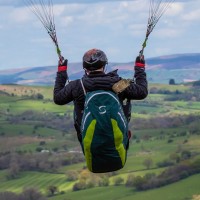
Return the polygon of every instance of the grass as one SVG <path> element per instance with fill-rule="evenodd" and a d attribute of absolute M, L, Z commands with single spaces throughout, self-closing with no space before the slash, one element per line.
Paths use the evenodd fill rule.
<path fill-rule="evenodd" d="M 26 149 L 26 151 L 29 150 L 27 151 L 33 150 L 33 146 L 37 146 L 41 140 L 41 139 L 34 137 L 36 138 L 25 136 L 22 137 L 20 136 L 17 137 L 1 138 L 0 143 L 0 150 L 1 152 L 5 152 L 11 150 L 12 150 L 12 151 L 21 149 L 22 150 L 23 145 L 27 145 L 30 147 Z"/>
<path fill-rule="evenodd" d="M 139 176 L 143 176 L 148 173 L 159 174 L 166 169 L 164 168 L 159 168 L 155 169 L 148 169 L 147 171 L 147 169 L 135 171 L 134 172 L 128 171 L 124 173 L 123 174 L 123 170 L 121 170 L 120 173 L 110 178 L 110 184 L 111 186 L 115 184 L 114 183 L 115 178 L 119 177 L 123 178 L 124 182 L 125 183 L 127 179 L 128 176 L 130 175 Z M 125 172 L 126 170 L 126 169 L 124 170 Z"/>
<path fill-rule="evenodd" d="M 51 86 L 45 86 L 47 87 L 41 86 L 37 86 L 31 87 L 33 86 L 14 85 L 0 85 L 0 90 L 8 93 L 11 94 L 18 96 L 30 95 L 40 93 L 43 95 L 45 99 L 52 99 L 53 93 L 53 87 Z"/>
<path fill-rule="evenodd" d="M 75 182 L 67 182 L 65 174 L 68 170 L 75 170 L 80 171 L 85 166 L 85 162 L 71 165 L 59 169 L 59 174 L 35 172 L 21 172 L 19 179 L 9 180 L 6 179 L 7 171 L 0 171 L 0 191 L 12 191 L 18 193 L 22 191 L 24 187 L 35 187 L 45 193 L 49 185 L 53 185 L 57 186 L 60 192 L 63 191 L 67 193 L 50 198 L 50 200 L 88 200 L 92 199 L 99 200 L 105 199 L 132 200 L 132 199 L 141 200 L 151 199 L 158 200 L 184 200 L 187 198 L 191 198 L 193 194 L 200 194 L 200 176 L 196 175 L 182 181 L 157 189 L 144 192 L 137 192 L 132 188 L 127 188 L 123 185 L 118 187 L 113 186 L 114 178 L 119 176 L 126 180 L 129 174 L 139 175 L 143 176 L 147 173 L 154 173 L 158 174 L 164 170 L 164 168 L 157 168 L 157 163 L 169 158 L 171 154 L 176 153 L 178 149 L 189 150 L 196 153 L 200 153 L 200 144 L 199 135 L 190 135 L 188 130 L 192 127 L 183 126 L 176 128 L 165 128 L 133 130 L 133 134 L 140 138 L 140 144 L 135 141 L 131 141 L 127 162 L 124 168 L 118 171 L 116 175 L 110 178 L 111 186 L 105 188 L 101 187 L 90 189 L 84 191 L 76 192 L 71 191 L 72 187 Z M 10 96 L 2 95 L 0 99 L 0 135 L 0 152 L 4 152 L 8 149 L 34 152 L 36 148 L 42 140 L 46 141 L 44 147 L 48 149 L 52 149 L 56 147 L 63 148 L 62 146 L 65 145 L 70 149 L 79 143 L 75 142 L 72 134 L 62 135 L 62 132 L 45 126 L 34 128 L 38 124 L 37 120 L 33 121 L 26 121 L 20 124 L 9 124 L 7 118 L 12 115 L 17 116 L 29 110 L 32 110 L 42 115 L 54 114 L 59 115 L 67 114 L 72 117 L 73 113 L 73 105 L 63 106 L 58 106 L 53 103 L 52 98 L 52 87 L 38 87 L 11 85 L 0 86 L 0 90 L 14 95 Z M 172 101 L 163 101 L 167 95 L 161 94 L 151 94 L 143 101 L 135 101 L 132 108 L 133 114 L 132 118 L 150 119 L 155 116 L 157 117 L 165 115 L 171 116 L 195 114 L 200 115 L 200 102 Z M 150 88 L 155 87 L 158 89 L 173 91 L 185 91 L 190 89 L 190 86 L 151 84 Z M 40 93 L 44 95 L 44 100 L 25 99 L 22 95 L 30 95 Z M 143 163 L 146 158 L 152 159 L 153 163 L 151 169 L 147 170 Z M 187 132 L 186 136 L 177 137 L 177 133 Z M 174 134 L 173 140 L 170 144 L 167 139 Z M 142 140 L 147 135 L 151 137 L 148 141 Z M 185 139 L 188 142 L 184 143 Z"/>
<path fill-rule="evenodd" d="M 163 90 L 167 90 L 172 92 L 176 92 L 174 91 L 178 90 L 182 92 L 184 92 L 190 89 L 192 87 L 189 85 L 173 85 L 163 84 L 155 83 L 157 84 L 151 83 L 149 86 L 149 90 L 153 88 L 161 89 Z"/>
<path fill-rule="evenodd" d="M 31 129 L 32 131 L 34 126 L 32 125 L 27 125 L 23 124 L 25 125 L 17 124 L 9 124 L 6 122 L 3 121 L 0 123 L 1 127 L 1 132 L 3 132 L 7 135 L 5 136 L 17 136 L 25 134 L 26 135 L 30 135 L 31 133 Z"/>
<path fill-rule="evenodd" d="M 194 137 L 190 137 L 189 136 L 188 141 L 185 145 L 185 148 L 193 152 L 197 152 L 200 153 L 200 147 L 199 149 L 200 145 L 200 141 L 199 136 L 192 136 Z"/>
<path fill-rule="evenodd" d="M 146 105 L 148 104 L 144 105 L 146 104 L 140 105 L 137 104 L 133 106 L 132 111 L 134 113 L 144 113 L 145 115 L 147 112 L 149 116 L 149 114 L 160 113 L 164 111 L 162 107 L 157 106 L 153 105 Z"/>
<path fill-rule="evenodd" d="M 18 114 L 28 110 L 33 110 L 35 111 L 44 113 L 44 112 L 61 113 L 65 112 L 66 111 L 62 108 L 65 106 L 58 106 L 56 105 L 52 102 L 46 102 L 42 100 L 20 100 L 11 104 L 10 102 L 9 106 L 10 112 L 15 113 L 13 114 Z"/>
<path fill-rule="evenodd" d="M 158 140 L 131 144 L 126 165 L 122 170 L 118 171 L 118 174 L 110 179 L 110 182 L 112 186 L 115 177 L 119 176 L 126 180 L 129 174 L 139 175 L 143 176 L 147 173 L 153 173 L 157 174 L 164 170 L 164 168 L 160 168 L 152 169 L 147 170 L 143 164 L 144 158 L 151 158 L 153 161 L 153 168 L 156 167 L 156 163 L 169 157 L 170 153 L 175 152 L 178 144 L 182 141 L 184 137 L 179 137 L 174 140 L 174 143 L 169 144 L 164 140 Z M 81 170 L 85 166 L 85 162 L 65 167 L 60 170 L 61 174 L 54 174 L 35 172 L 22 172 L 20 178 L 12 180 L 6 180 L 6 171 L 0 171 L 0 191 L 10 191 L 18 193 L 22 191 L 24 187 L 35 187 L 40 189 L 44 193 L 45 193 L 49 185 L 54 185 L 58 187 L 59 191 L 71 191 L 74 182 L 66 182 L 65 172 L 69 170 Z M 111 200 L 116 198 L 130 200 L 125 196 L 130 195 L 136 199 L 144 199 L 148 197 L 143 197 L 143 193 L 133 192 L 133 189 L 131 190 L 124 187 L 118 187 L 108 186 L 109 190 L 104 188 L 103 195 L 107 194 L 109 196 L 100 197 L 96 200 L 103 198 L 110 199 L 107 197 L 112 196 Z M 184 144 L 184 149 L 191 149 L 196 152 L 197 150 L 199 151 L 200 140 L 198 140 L 199 136 L 191 136 L 188 143 Z M 76 195 L 83 195 L 87 191 L 88 199 L 93 196 L 93 192 L 102 190 L 102 188 L 97 188 L 79 192 L 67 192 L 68 196 L 71 200 L 77 199 Z M 62 195 L 50 199 L 55 200 L 61 200 L 66 195 Z M 148 193 L 152 195 L 156 195 L 156 193 L 151 194 L 152 191 L 144 192 L 144 194 Z M 178 200 L 171 195 L 171 199 Z M 118 188 L 120 188 L 121 193 L 118 193 Z M 162 188 L 161 191 L 165 189 Z"/>
<path fill-rule="evenodd" d="M 125 173 L 133 172 L 141 170 L 141 171 L 146 170 L 146 168 L 143 163 L 146 158 L 151 158 L 153 161 L 153 166 L 151 167 L 156 167 L 156 163 L 165 159 L 168 159 L 170 154 L 176 151 L 178 147 L 180 139 L 181 138 L 176 138 L 173 143 L 168 144 L 166 140 L 158 140 L 145 142 L 137 143 L 131 143 L 129 148 L 127 161 L 125 166 L 121 171 L 120 169 L 120 173 L 124 174 Z M 82 169 L 85 164 L 86 163 L 79 163 L 81 164 L 72 165 L 62 168 L 62 171 L 72 170 L 73 169 L 78 170 Z M 195 149 L 198 149 L 197 145 Z M 182 138 L 181 141 L 183 140 Z"/>
<path fill-rule="evenodd" d="M 146 158 L 152 158 L 153 162 L 152 168 L 156 168 L 156 163 L 164 160 L 169 158 L 170 154 L 175 152 L 178 148 L 180 143 L 184 149 L 189 149 L 195 152 L 200 152 L 199 148 L 200 144 L 199 136 L 190 136 L 188 143 L 184 144 L 182 142 L 184 139 L 184 137 L 180 137 L 174 138 L 174 142 L 169 144 L 166 140 L 155 140 L 138 143 L 131 143 L 130 148 L 128 153 L 128 157 L 127 162 L 124 168 L 119 171 L 118 172 L 117 176 L 120 176 L 126 180 L 127 176 L 131 173 L 135 175 L 143 175 L 147 173 L 154 173 L 158 174 L 165 168 L 160 168 L 152 169 L 147 170 L 143 163 Z M 0 176 L 1 180 L 3 179 L 0 184 L 0 191 L 9 190 L 9 191 L 18 192 L 22 191 L 23 187 L 27 186 L 34 187 L 38 187 L 44 192 L 47 187 L 50 183 L 54 184 L 59 187 L 60 192 L 62 190 L 66 191 L 66 189 L 71 189 L 73 182 L 66 182 L 66 178 L 64 174 L 69 170 L 81 170 L 85 166 L 85 162 L 77 164 L 70 165 L 59 170 L 61 174 L 54 174 L 34 172 L 25 172 L 21 173 L 21 175 L 19 179 L 9 181 L 5 179 L 6 173 L 5 171 L 0 171 Z M 29 149 L 34 143 L 32 142 L 39 144 L 39 140 L 33 142 L 30 137 L 31 144 L 29 144 L 27 137 L 27 142 L 23 136 L 23 140 L 18 137 L 18 139 L 21 143 L 19 143 L 20 148 Z M 113 177 L 109 180 L 113 183 Z M 11 144 L 6 143 L 10 146 Z M 17 142 L 17 137 L 15 141 Z M 52 143 L 53 148 L 54 143 Z M 27 148 L 24 145 L 27 145 Z M 0 141 L 4 143 L 4 141 Z M 52 141 L 46 142 L 48 143 Z M 9 142 L 9 140 L 6 141 Z M 23 145 L 22 143 L 24 141 Z"/>
<path fill-rule="evenodd" d="M 191 102 L 177 101 L 174 101 L 170 102 L 171 106 L 178 108 L 181 108 L 185 110 L 189 110 L 191 111 L 193 110 L 197 112 L 200 110 L 200 102 Z"/>
<path fill-rule="evenodd" d="M 135 130 L 133 131 L 133 135 L 135 135 L 139 137 L 140 138 L 145 137 L 143 136 L 148 135 L 155 139 L 157 136 L 158 138 L 162 136 L 167 137 L 170 132 L 170 134 L 175 133 L 180 133 L 185 131 L 186 129 L 186 127 L 180 127 L 178 128 L 165 128 L 153 129 L 149 129 Z"/>
<path fill-rule="evenodd" d="M 148 200 L 146 199 L 155 200 L 177 200 L 192 199 L 193 194 L 200 194 L 200 186 L 199 182 L 200 178 L 200 174 L 193 176 L 176 183 L 157 189 L 147 191 L 143 192 L 137 192 L 133 189 L 131 188 L 127 188 L 123 186 L 115 186 L 98 188 L 90 189 L 84 191 L 72 192 L 68 192 L 64 195 L 56 196 L 49 199 L 52 200 L 79 200 L 81 196 L 81 200 L 94 200 L 92 199 L 99 200 L 106 199 L 113 200 L 117 199 L 118 200 L 134 200 L 132 199 L 141 200 Z"/>
<path fill-rule="evenodd" d="M 200 192 L 200 186 L 199 184 L 200 176 L 199 174 L 189 178 L 173 184 L 163 187 L 159 189 L 156 189 L 144 192 L 138 192 L 134 195 L 131 198 L 130 196 L 128 197 L 122 198 L 122 200 L 130 200 L 134 198 L 134 199 L 141 200 L 151 199 L 158 200 L 162 199 L 163 200 L 182 200 L 187 198 L 191 199 L 194 193 L 195 194 L 199 194 Z"/>
<path fill-rule="evenodd" d="M 69 189 L 70 187 L 71 189 L 71 183 L 66 181 L 66 177 L 65 174 L 55 174 L 36 172 L 24 172 L 22 173 L 20 178 L 16 179 L 10 181 L 5 179 L 6 171 L 2 171 L 4 172 L 0 172 L 0 178 L 2 178 L 2 179 L 0 183 L 0 191 L 10 191 L 14 192 L 19 193 L 26 187 L 31 187 L 36 188 L 43 192 L 44 193 L 46 193 L 48 186 L 54 185 L 57 186 L 60 191 Z"/>
<path fill-rule="evenodd" d="M 49 137 L 57 135 L 59 138 L 62 135 L 60 131 L 46 127 L 40 127 L 36 129 L 34 127 L 34 123 L 37 124 L 37 122 L 32 122 L 32 124 L 31 125 L 29 121 L 29 124 L 7 124 L 9 123 L 5 121 L 1 121 L 3 122 L 0 122 L 1 130 L 1 132 L 5 132 L 6 136 L 10 137 L 13 136 L 17 136 L 21 135 L 32 136 L 34 137 L 40 135 L 42 137 Z"/>
<path fill-rule="evenodd" d="M 77 141 L 72 141 L 70 133 L 63 136 L 63 134 L 61 131 L 45 127 L 40 127 L 36 129 L 34 129 L 34 125 L 26 124 L 9 124 L 6 122 L 0 122 L 0 134 L 2 135 L 0 141 L 0 152 L 4 152 L 12 148 L 12 150 L 23 151 L 27 151 L 35 152 L 36 148 L 38 147 L 41 141 L 45 141 L 45 145 L 43 147 L 47 149 L 59 148 L 59 149 L 63 148 L 63 145 L 68 146 L 66 147 L 71 148 L 77 145 Z"/>

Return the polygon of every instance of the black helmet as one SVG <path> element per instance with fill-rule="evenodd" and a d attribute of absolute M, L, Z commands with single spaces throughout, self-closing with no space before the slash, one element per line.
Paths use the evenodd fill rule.
<path fill-rule="evenodd" d="M 83 68 L 87 69 L 91 71 L 93 71 L 99 69 L 103 67 L 107 64 L 108 64 L 108 60 L 106 54 L 102 51 L 98 49 L 92 49 L 88 51 L 84 54 L 83 59 Z"/>

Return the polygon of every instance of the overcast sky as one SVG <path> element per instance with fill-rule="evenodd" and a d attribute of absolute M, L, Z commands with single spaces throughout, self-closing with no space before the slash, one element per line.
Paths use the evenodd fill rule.
<path fill-rule="evenodd" d="M 54 0 L 54 14 L 58 40 L 63 56 L 68 58 L 69 62 L 80 62 L 85 51 L 92 48 L 98 48 L 103 50 L 107 55 L 110 62 L 129 62 L 134 60 L 138 53 L 144 40 L 145 36 L 148 16 L 149 0 L 129 0 L 131 1 L 115 0 Z M 0 69 L 43 66 L 57 64 L 57 55 L 53 44 L 46 31 L 34 14 L 24 4 L 24 0 L 0 0 Z M 150 36 L 144 53 L 146 58 L 181 53 L 200 53 L 200 0 L 177 0 L 160 20 Z"/>

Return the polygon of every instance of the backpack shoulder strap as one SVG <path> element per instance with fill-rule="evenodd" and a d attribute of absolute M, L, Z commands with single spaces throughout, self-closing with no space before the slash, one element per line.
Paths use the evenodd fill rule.
<path fill-rule="evenodd" d="M 84 86 L 82 79 L 80 79 L 81 85 L 85 96 L 86 96 L 86 92 L 87 93 Z"/>

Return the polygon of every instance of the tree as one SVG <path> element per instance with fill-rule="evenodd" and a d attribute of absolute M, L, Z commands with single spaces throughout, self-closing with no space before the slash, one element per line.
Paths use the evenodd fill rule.
<path fill-rule="evenodd" d="M 86 181 L 84 180 L 82 180 L 74 184 L 73 189 L 73 191 L 77 191 L 86 189 Z"/>
<path fill-rule="evenodd" d="M 88 181 L 87 179 L 86 187 L 87 189 L 90 188 L 94 188 L 96 183 L 91 177 Z"/>
<path fill-rule="evenodd" d="M 44 97 L 41 93 L 37 93 L 36 96 L 37 99 L 39 100 L 44 99 Z"/>
<path fill-rule="evenodd" d="M 47 186 L 49 187 L 47 188 L 51 196 L 53 196 L 58 190 L 57 186 L 53 185 L 49 185 L 51 186 Z"/>
<path fill-rule="evenodd" d="M 0 195 L 0 200 L 47 200 L 47 198 L 40 193 L 37 189 L 33 188 L 27 188 L 29 189 L 24 189 L 22 193 L 20 194 L 16 194 L 12 192 L 1 192 Z"/>
<path fill-rule="evenodd" d="M 132 174 L 130 174 L 127 178 L 126 184 L 125 182 L 126 187 L 133 187 L 134 185 L 134 175 Z"/>
<path fill-rule="evenodd" d="M 37 148 L 36 146 L 36 151 L 39 152 L 41 152 L 43 149 L 43 147 L 39 146 Z"/>
<path fill-rule="evenodd" d="M 147 170 L 148 169 L 153 165 L 153 162 L 151 158 L 148 158 L 143 161 L 143 165 L 146 166 Z"/>
<path fill-rule="evenodd" d="M 37 189 L 33 188 L 26 188 L 28 189 L 24 189 L 24 190 L 20 196 L 19 195 L 19 200 L 47 200 L 47 198 L 42 195 Z"/>
<path fill-rule="evenodd" d="M 99 186 L 109 186 L 109 178 L 105 176 L 103 177 L 99 180 Z"/>
<path fill-rule="evenodd" d="M 168 159 L 164 159 L 166 160 L 161 161 L 156 164 L 158 168 L 159 166 L 159 168 L 164 167 L 173 166 L 174 164 L 174 162 Z"/>
<path fill-rule="evenodd" d="M 39 145 L 41 146 L 46 144 L 46 142 L 44 141 L 40 141 Z"/>
<path fill-rule="evenodd" d="M 176 162 L 177 163 L 181 162 L 180 161 L 180 157 L 178 153 L 173 153 L 171 154 L 170 155 L 170 159 Z"/>
<path fill-rule="evenodd" d="M 169 81 L 169 85 L 175 85 L 175 80 L 174 79 L 170 79 Z"/>
<path fill-rule="evenodd" d="M 10 179 L 14 179 L 18 178 L 20 172 L 20 168 L 18 163 L 17 162 L 16 160 L 14 163 L 13 161 L 10 165 L 10 167 L 8 171 L 7 178 Z"/>
<path fill-rule="evenodd" d="M 191 156 L 191 152 L 187 150 L 185 150 L 181 152 L 181 159 L 185 160 L 190 158 Z"/>
<path fill-rule="evenodd" d="M 193 86 L 200 86 L 200 81 L 195 81 L 193 84 Z"/>
<path fill-rule="evenodd" d="M 67 181 L 73 181 L 78 180 L 78 176 L 79 176 L 78 172 L 75 170 L 69 170 L 71 171 L 67 171 L 66 175 L 67 177 Z"/>
<path fill-rule="evenodd" d="M 0 195 L 0 199 L 3 200 L 18 200 L 18 195 L 12 192 L 1 192 Z"/>
<path fill-rule="evenodd" d="M 121 185 L 124 181 L 125 180 L 121 177 L 116 177 L 114 180 L 114 185 L 117 186 Z"/>
<path fill-rule="evenodd" d="M 134 187 L 138 190 L 142 190 L 143 189 L 143 185 L 145 182 L 144 178 L 140 176 L 138 176 L 134 178 L 134 184 L 133 182 Z"/>
<path fill-rule="evenodd" d="M 84 170 L 82 170 L 80 174 L 80 180 L 87 180 L 91 175 L 91 173 L 86 169 Z"/>

